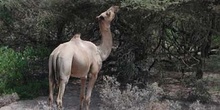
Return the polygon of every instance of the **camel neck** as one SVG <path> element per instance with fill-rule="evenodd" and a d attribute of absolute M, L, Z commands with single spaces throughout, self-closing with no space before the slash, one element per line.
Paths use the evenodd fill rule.
<path fill-rule="evenodd" d="M 99 24 L 100 32 L 102 37 L 101 38 L 101 43 L 98 47 L 98 48 L 100 52 L 100 54 L 102 61 L 106 60 L 110 53 L 112 48 L 112 36 L 110 28 L 110 24 L 105 23 L 101 22 Z"/>

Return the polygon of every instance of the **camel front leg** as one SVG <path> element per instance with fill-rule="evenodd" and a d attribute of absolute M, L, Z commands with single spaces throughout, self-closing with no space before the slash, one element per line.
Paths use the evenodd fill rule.
<path fill-rule="evenodd" d="M 65 88 L 66 85 L 68 81 L 66 80 L 60 80 L 59 88 L 58 97 L 57 95 L 57 100 L 56 101 L 58 110 L 62 110 L 62 99 L 64 94 Z"/>
<path fill-rule="evenodd" d="M 80 110 L 84 109 L 83 108 L 83 105 L 85 97 L 86 81 L 87 78 L 81 78 L 81 85 L 80 98 Z"/>
<path fill-rule="evenodd" d="M 86 110 L 89 110 L 90 102 L 91 95 L 95 82 L 97 78 L 97 74 L 91 74 L 91 75 L 88 86 L 87 91 L 86 100 L 85 104 L 86 102 Z"/>

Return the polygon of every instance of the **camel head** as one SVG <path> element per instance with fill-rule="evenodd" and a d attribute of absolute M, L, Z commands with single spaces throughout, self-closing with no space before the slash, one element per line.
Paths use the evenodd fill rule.
<path fill-rule="evenodd" d="M 115 18 L 115 14 L 119 11 L 119 6 L 111 6 L 108 10 L 102 13 L 98 16 L 96 18 L 99 20 L 97 21 L 102 21 L 103 22 L 104 21 L 109 23 Z"/>

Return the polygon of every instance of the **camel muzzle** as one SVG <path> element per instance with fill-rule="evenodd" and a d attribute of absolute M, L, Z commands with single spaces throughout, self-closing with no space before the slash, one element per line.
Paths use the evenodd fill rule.
<path fill-rule="evenodd" d="M 104 20 L 104 17 L 100 15 L 101 16 L 97 16 L 96 18 L 98 21 L 103 20 Z"/>

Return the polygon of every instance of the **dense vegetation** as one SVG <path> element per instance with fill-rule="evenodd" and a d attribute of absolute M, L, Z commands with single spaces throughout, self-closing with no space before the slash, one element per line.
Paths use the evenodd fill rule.
<path fill-rule="evenodd" d="M 18 92 L 21 97 L 25 98 L 47 93 L 47 70 L 47 62 L 49 54 L 58 44 L 69 40 L 74 33 L 82 33 L 82 39 L 91 41 L 98 44 L 100 36 L 98 30 L 98 25 L 95 18 L 98 14 L 113 4 L 121 5 L 121 9 L 115 20 L 112 24 L 112 30 L 114 38 L 114 48 L 109 58 L 105 61 L 100 75 L 106 74 L 117 77 L 117 80 L 123 84 L 130 83 L 138 85 L 143 88 L 149 80 L 155 76 L 161 80 L 155 80 L 160 83 L 164 83 L 162 79 L 166 76 L 167 71 L 173 71 L 182 73 L 181 77 L 184 84 L 196 87 L 201 84 L 194 79 L 202 79 L 204 71 L 209 71 L 214 72 L 219 71 L 218 66 L 220 64 L 211 58 L 219 59 L 218 53 L 220 38 L 220 21 L 219 10 L 220 2 L 217 0 L 126 0 L 118 1 L 106 0 L 101 2 L 98 0 L 83 1 L 73 0 L 0 0 L 0 90 L 0 94 L 14 92 Z M 185 78 L 185 72 L 192 72 L 191 78 Z M 39 91 L 37 93 L 29 94 L 35 90 Z M 202 92 L 199 96 L 206 94 Z M 210 56 L 215 54 L 215 57 Z"/>
<path fill-rule="evenodd" d="M 42 74 L 43 70 L 45 72 L 46 67 L 41 66 L 43 65 L 46 66 L 45 61 L 47 61 L 47 59 L 45 59 L 45 55 L 48 55 L 49 50 L 42 47 L 33 48 L 31 47 L 27 47 L 21 52 L 17 52 L 14 50 L 5 46 L 0 48 L 0 72 L 1 70 L 0 79 L 0 91 L 1 95 L 7 93 L 17 92 L 21 97 L 22 98 L 31 98 L 37 96 L 41 94 L 47 90 L 47 85 L 48 85 L 46 81 L 45 75 Z M 41 76 L 43 77 L 39 77 L 39 73 Z"/>

